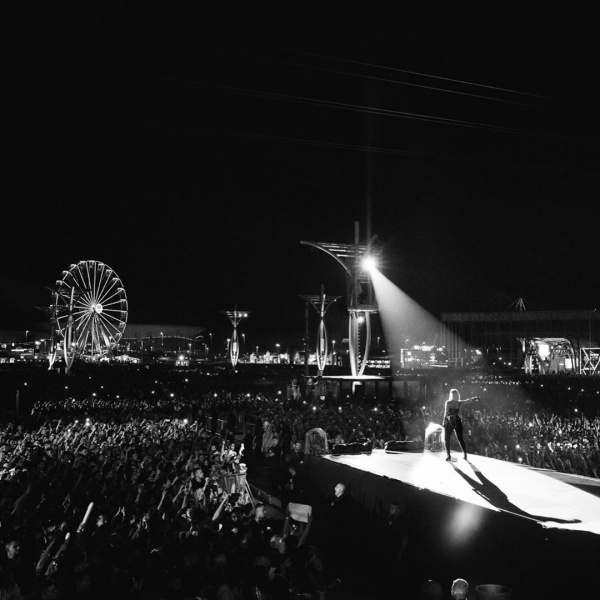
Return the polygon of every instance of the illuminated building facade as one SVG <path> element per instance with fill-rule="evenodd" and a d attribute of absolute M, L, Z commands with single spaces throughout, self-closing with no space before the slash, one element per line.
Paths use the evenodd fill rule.
<path fill-rule="evenodd" d="M 563 340 L 561 355 L 566 356 L 567 350 L 572 347 L 572 355 L 563 365 L 570 365 L 568 371 L 599 376 L 600 347 L 600 312 L 594 309 L 570 311 L 525 311 L 443 313 L 441 317 L 442 325 L 442 345 L 447 348 L 449 364 L 456 367 L 472 367 L 480 360 L 483 364 L 514 369 L 525 369 L 532 342 L 540 347 L 534 340 L 547 340 L 541 346 L 544 353 L 546 348 L 544 344 L 549 343 L 547 356 L 550 362 L 553 340 Z M 568 369 L 558 363 L 558 368 L 542 371 L 550 373 Z"/>

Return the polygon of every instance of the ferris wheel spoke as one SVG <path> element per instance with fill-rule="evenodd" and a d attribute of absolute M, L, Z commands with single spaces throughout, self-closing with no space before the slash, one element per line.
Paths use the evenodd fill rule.
<path fill-rule="evenodd" d="M 114 331 L 118 331 L 118 323 L 116 324 L 114 323 L 110 320 L 104 314 L 100 314 L 99 317 L 98 322 L 102 323 L 104 326 L 104 328 L 112 333 Z"/>
<path fill-rule="evenodd" d="M 99 268 L 98 265 L 94 265 L 94 268 L 91 270 L 93 278 L 93 284 L 92 288 L 93 292 L 93 298 L 94 304 L 98 302 L 99 293 L 98 272 Z"/>
<path fill-rule="evenodd" d="M 98 293 L 96 279 L 96 270 L 88 266 L 87 270 L 88 276 L 90 293 L 89 295 L 90 301 L 92 305 L 98 303 Z"/>
<path fill-rule="evenodd" d="M 77 305 L 73 307 L 72 315 L 82 315 L 91 312 L 90 306 L 86 304 L 77 304 Z"/>
<path fill-rule="evenodd" d="M 104 305 L 104 298 L 108 288 L 109 290 L 113 283 L 112 280 L 111 270 L 104 265 L 102 265 L 97 284 L 96 288 L 97 292 L 96 297 L 96 301 Z"/>
<path fill-rule="evenodd" d="M 75 327 L 74 338 L 77 345 L 79 351 L 82 352 L 85 348 L 86 341 L 89 334 L 90 327 L 90 323 L 86 322 L 78 325 L 80 326 Z"/>
<path fill-rule="evenodd" d="M 75 325 L 76 332 L 77 331 L 82 331 L 86 330 L 91 326 L 92 320 L 92 315 L 88 314 L 76 320 Z"/>
<path fill-rule="evenodd" d="M 113 346 L 113 341 L 114 339 L 112 335 L 108 329 L 99 327 L 98 330 L 98 340 L 103 341 L 107 352 L 111 350 Z M 100 354 L 102 350 L 100 347 Z"/>
<path fill-rule="evenodd" d="M 88 338 L 90 337 L 90 330 L 86 328 L 79 337 L 76 344 L 77 349 L 80 354 L 86 354 L 88 342 Z"/>
<path fill-rule="evenodd" d="M 110 310 L 103 310 L 100 316 L 102 318 L 107 320 L 108 321 L 113 322 L 117 322 L 117 323 L 121 321 L 120 315 L 110 313 L 118 313 L 119 311 L 112 310 L 108 309 Z"/>
<path fill-rule="evenodd" d="M 79 320 L 87 317 L 91 315 L 92 311 L 88 308 L 82 308 L 77 310 L 73 310 L 72 314 L 74 318 Z"/>
<path fill-rule="evenodd" d="M 83 292 L 79 297 L 77 301 L 79 305 L 91 306 L 94 302 L 95 300 L 93 292 L 91 289 L 86 289 Z"/>
<path fill-rule="evenodd" d="M 89 330 L 90 327 L 88 323 L 87 323 L 75 329 L 75 340 L 79 343 L 85 338 L 87 337 Z"/>
<path fill-rule="evenodd" d="M 81 267 L 81 263 L 76 264 L 76 270 L 77 276 L 75 275 L 72 276 L 74 281 L 74 286 L 77 286 L 82 289 L 86 289 L 86 279 Z"/>
<path fill-rule="evenodd" d="M 103 310 L 103 314 L 105 314 L 112 319 L 119 321 L 122 320 L 124 311 L 122 309 L 118 308 L 116 309 L 109 309 Z"/>
<path fill-rule="evenodd" d="M 97 301 L 102 303 L 104 298 L 106 294 L 114 285 L 114 283 L 111 270 L 108 272 L 103 271 L 100 283 L 98 286 Z"/>
<path fill-rule="evenodd" d="M 91 335 L 91 347 L 90 351 L 92 356 L 96 354 L 98 354 L 97 347 L 98 349 L 98 334 L 95 322 L 92 326 L 90 331 Z"/>
<path fill-rule="evenodd" d="M 112 301 L 116 298 L 120 297 L 120 293 L 119 290 L 115 290 L 111 289 L 112 290 L 107 290 L 106 294 L 99 299 L 99 303 L 101 303 L 103 307 L 104 306 Z"/>
<path fill-rule="evenodd" d="M 89 266 L 88 261 L 86 261 L 83 270 L 81 278 L 82 283 L 82 287 L 86 289 L 86 292 L 93 302 L 93 286 L 91 280 Z"/>
<path fill-rule="evenodd" d="M 99 318 L 95 324 L 95 330 L 96 334 L 95 338 L 97 343 L 98 350 L 97 354 L 104 354 L 112 349 L 113 344 L 111 340 L 111 336 L 107 335 L 111 332 L 105 327 L 107 326 L 101 324 L 101 320 Z M 103 350 L 102 343 L 104 343 L 105 350 Z"/>
<path fill-rule="evenodd" d="M 127 301 L 125 297 L 119 296 L 118 298 L 114 298 L 111 302 L 105 303 L 102 305 L 108 310 L 117 311 L 122 309 L 122 307 L 127 305 Z"/>

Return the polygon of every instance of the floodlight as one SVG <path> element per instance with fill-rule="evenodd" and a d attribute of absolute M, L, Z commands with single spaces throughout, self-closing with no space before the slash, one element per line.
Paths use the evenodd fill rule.
<path fill-rule="evenodd" d="M 372 271 L 377 268 L 377 262 L 376 258 L 372 255 L 367 255 L 362 258 L 361 264 L 363 269 L 363 270 L 371 272 Z"/>

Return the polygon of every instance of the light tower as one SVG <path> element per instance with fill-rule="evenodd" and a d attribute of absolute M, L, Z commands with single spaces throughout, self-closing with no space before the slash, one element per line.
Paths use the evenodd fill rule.
<path fill-rule="evenodd" d="M 59 292 L 57 288 L 46 287 L 52 293 L 52 303 L 47 307 L 36 307 L 40 310 L 44 312 L 48 315 L 50 322 L 50 326 L 49 345 L 47 354 L 49 363 L 48 369 L 52 370 L 57 356 L 58 340 L 58 327 L 57 323 L 58 315 L 65 311 L 64 305 L 59 305 Z"/>
<path fill-rule="evenodd" d="M 340 296 L 326 296 L 324 290 L 324 285 L 321 284 L 321 295 L 314 295 L 300 296 L 313 306 L 319 315 L 319 325 L 317 337 L 317 342 L 316 353 L 318 373 L 321 377 L 326 366 L 328 351 L 328 342 L 327 333 L 324 321 L 325 315 L 328 309 Z"/>
<path fill-rule="evenodd" d="M 74 286 L 68 289 L 58 281 L 56 287 L 46 286 L 52 295 L 52 304 L 47 307 L 37 307 L 46 313 L 50 319 L 50 345 L 48 353 L 49 371 L 53 368 L 57 355 L 59 331 L 58 318 L 67 314 L 66 324 L 63 333 L 63 351 L 65 367 L 65 374 L 70 375 L 76 352 L 76 345 L 74 339 L 74 303 L 82 292 L 82 290 Z"/>
<path fill-rule="evenodd" d="M 237 364 L 239 357 L 239 344 L 237 331 L 237 327 L 239 323 L 243 318 L 247 318 L 250 313 L 247 311 L 240 311 L 236 308 L 232 311 L 220 311 L 228 317 L 233 326 L 233 330 L 229 346 L 229 351 L 231 363 L 234 368 Z"/>
<path fill-rule="evenodd" d="M 371 322 L 370 315 L 378 311 L 373 288 L 369 272 L 369 262 L 377 263 L 380 250 L 374 246 L 375 236 L 366 242 L 360 242 L 359 233 L 359 223 L 355 221 L 355 244 L 345 244 L 301 241 L 301 243 L 321 250 L 336 260 L 345 270 L 347 277 L 347 308 L 349 312 L 349 349 L 352 377 L 358 377 L 363 375 L 367 363 L 371 338 Z"/>

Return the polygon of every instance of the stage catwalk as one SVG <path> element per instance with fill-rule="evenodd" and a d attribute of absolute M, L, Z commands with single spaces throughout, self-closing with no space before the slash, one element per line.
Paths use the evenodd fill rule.
<path fill-rule="evenodd" d="M 323 456 L 327 461 L 397 481 L 422 490 L 426 490 L 491 510 L 504 512 L 536 522 L 546 528 L 555 528 L 600 534 L 600 498 L 579 488 L 593 485 L 597 480 L 574 477 L 556 477 L 545 471 L 528 468 L 512 463 L 470 454 L 466 462 L 461 454 L 453 453 L 453 462 L 447 462 L 445 453 L 411 453 L 389 454 L 382 450 L 375 450 L 369 455 L 357 455 Z"/>
<path fill-rule="evenodd" d="M 446 462 L 445 452 L 403 452 L 391 455 L 382 450 L 375 450 L 369 455 L 307 455 L 305 459 L 307 503 L 313 505 L 315 517 L 315 543 L 322 541 L 316 535 L 324 525 L 335 483 L 345 483 L 351 509 L 351 526 L 359 545 L 351 553 L 362 559 L 376 557 L 381 542 L 377 527 L 383 520 L 391 503 L 399 501 L 405 506 L 405 515 L 411 529 L 409 536 L 410 569 L 405 574 L 414 586 L 429 578 L 449 583 L 459 575 L 473 584 L 499 583 L 513 588 L 514 599 L 543 600 L 564 597 L 597 597 L 597 558 L 600 554 L 600 482 L 595 479 L 562 474 L 471 454 L 466 462 L 459 453 L 453 453 L 454 462 Z M 375 574 L 378 562 L 374 559 L 369 567 Z"/>

